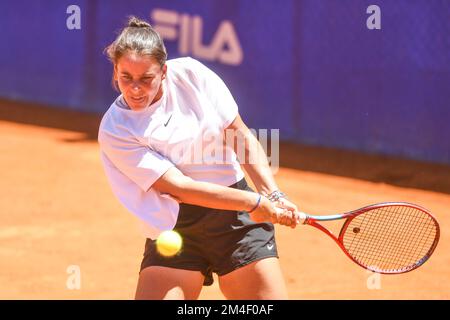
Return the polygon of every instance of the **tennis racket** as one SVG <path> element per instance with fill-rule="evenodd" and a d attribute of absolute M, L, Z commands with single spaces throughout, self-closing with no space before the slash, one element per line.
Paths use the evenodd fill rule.
<path fill-rule="evenodd" d="M 351 260 L 362 267 L 371 271 L 384 274 L 397 274 L 412 271 L 425 263 L 431 256 L 439 241 L 440 231 L 438 222 L 428 210 L 417 205 L 403 202 L 388 202 L 371 205 L 343 214 L 321 216 L 311 215 L 301 212 L 301 223 L 312 226 L 322 231 L 331 237 Z M 345 220 L 337 237 L 325 227 L 317 222 L 322 221 L 331 221 L 341 219 Z"/>

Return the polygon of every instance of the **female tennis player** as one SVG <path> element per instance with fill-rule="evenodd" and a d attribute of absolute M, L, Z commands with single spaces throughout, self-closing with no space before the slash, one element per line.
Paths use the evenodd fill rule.
<path fill-rule="evenodd" d="M 124 206 L 143 222 L 146 241 L 135 299 L 197 299 L 204 285 L 212 285 L 212 273 L 217 273 L 221 290 L 227 299 L 287 299 L 287 293 L 278 260 L 273 223 L 295 227 L 299 218 L 296 206 L 287 200 L 276 184 L 263 149 L 239 116 L 237 105 L 225 84 L 215 73 L 193 58 L 180 58 L 167 61 L 166 49 L 158 33 L 146 22 L 132 16 L 127 25 L 105 51 L 114 67 L 113 84 L 121 93 L 103 116 L 98 135 L 103 165 L 113 192 Z M 161 231 L 175 229 L 183 238 L 183 247 L 179 253 L 171 257 L 161 256 L 156 249 L 156 240 Z M 242 168 L 246 170 L 258 192 L 249 189 Z M 244 150 L 243 156 L 237 158 L 238 150 Z M 257 161 L 248 161 L 252 157 Z"/>

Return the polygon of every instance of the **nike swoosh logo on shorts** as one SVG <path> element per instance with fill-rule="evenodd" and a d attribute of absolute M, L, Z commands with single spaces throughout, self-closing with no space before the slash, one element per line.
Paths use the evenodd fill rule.
<path fill-rule="evenodd" d="M 271 245 L 268 244 L 267 246 L 268 250 L 272 250 L 274 246 L 273 244 Z"/>

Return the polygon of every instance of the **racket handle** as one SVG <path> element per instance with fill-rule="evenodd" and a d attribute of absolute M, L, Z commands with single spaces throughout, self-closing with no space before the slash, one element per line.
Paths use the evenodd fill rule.
<path fill-rule="evenodd" d="M 300 216 L 297 222 L 300 224 L 305 224 L 306 221 L 308 216 L 307 214 L 301 211 L 299 211 L 299 216 Z"/>
<path fill-rule="evenodd" d="M 297 219 L 297 224 L 306 224 L 307 218 L 308 220 L 308 215 L 306 213 L 299 211 L 299 219 Z M 286 209 L 278 207 L 275 207 L 275 210 L 279 213 L 283 213 Z"/>

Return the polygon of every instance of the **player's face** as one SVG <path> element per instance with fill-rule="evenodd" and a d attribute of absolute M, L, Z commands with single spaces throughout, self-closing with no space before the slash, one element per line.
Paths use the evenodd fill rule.
<path fill-rule="evenodd" d="M 166 73 L 166 64 L 162 68 L 155 58 L 145 55 L 141 55 L 131 52 L 125 54 L 118 60 L 114 70 L 114 77 L 118 84 L 119 89 L 123 95 L 129 107 L 133 110 L 137 111 L 147 107 L 161 98 L 163 93 L 162 85 L 162 81 L 165 77 Z"/>

